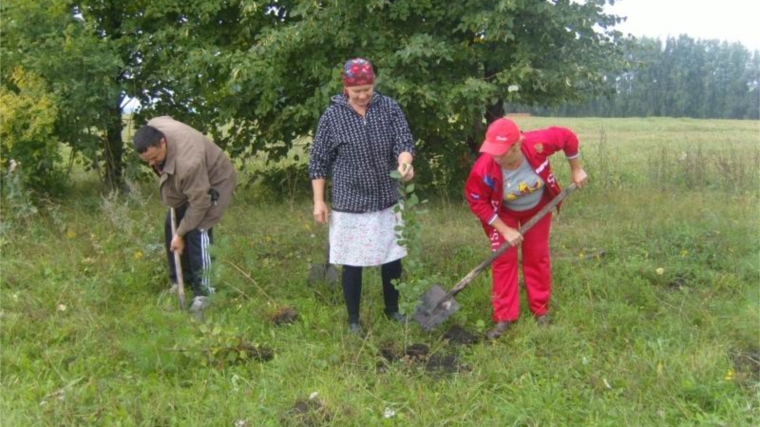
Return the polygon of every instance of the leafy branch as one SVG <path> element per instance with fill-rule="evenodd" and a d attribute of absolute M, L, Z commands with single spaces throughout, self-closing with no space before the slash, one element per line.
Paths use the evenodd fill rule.
<path fill-rule="evenodd" d="M 395 206 L 394 211 L 401 216 L 402 222 L 395 227 L 397 242 L 407 250 L 407 256 L 404 260 L 404 268 L 402 277 L 392 283 L 402 296 L 399 307 L 401 313 L 407 315 L 413 315 L 418 305 L 421 297 L 431 285 L 433 280 L 425 276 L 425 268 L 422 255 L 422 242 L 420 217 L 428 212 L 420 207 L 428 201 L 426 200 L 421 201 L 415 193 L 415 184 L 404 184 L 398 171 L 392 171 L 389 176 L 399 181 L 400 202 Z"/>

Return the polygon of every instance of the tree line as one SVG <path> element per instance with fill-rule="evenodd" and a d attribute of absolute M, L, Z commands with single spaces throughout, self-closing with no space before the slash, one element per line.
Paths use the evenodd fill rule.
<path fill-rule="evenodd" d="M 573 105 L 611 93 L 611 80 L 619 87 L 639 85 L 646 73 L 663 73 L 642 67 L 659 54 L 655 44 L 646 50 L 614 28 L 624 18 L 604 12 L 607 0 L 570 1 L 566 0 L 507 2 L 488 0 L 375 0 L 364 2 L 297 0 L 256 1 L 244 0 L 5 0 L 0 5 L 3 38 L 0 47 L 0 159 L 5 166 L 11 158 L 21 163 L 26 187 L 49 194 L 65 186 L 73 163 L 98 174 L 106 188 L 116 189 L 143 169 L 130 169 L 128 141 L 124 141 L 124 108 L 130 99 L 143 105 L 131 118 L 138 126 L 150 117 L 167 114 L 207 133 L 234 158 L 243 161 L 264 152 L 271 161 L 286 156 L 295 142 L 309 137 L 332 95 L 341 92 L 340 65 L 353 56 L 372 60 L 377 74 L 376 90 L 397 99 L 407 116 L 419 149 L 418 175 L 443 187 L 463 180 L 488 124 L 520 104 L 540 109 Z M 751 104 L 737 107 L 722 94 L 710 92 L 715 101 L 702 113 L 752 110 Z M 684 110 L 691 107 L 695 90 L 656 94 Z M 703 84 L 736 84 L 733 67 L 724 68 Z M 711 64 L 713 51 L 677 57 L 702 62 L 703 69 Z M 662 107 L 650 111 L 631 98 L 629 111 L 663 115 Z M 743 62 L 740 54 L 726 52 L 735 65 Z M 657 74 L 659 81 L 676 77 Z"/>
<path fill-rule="evenodd" d="M 760 119 L 760 54 L 756 51 L 752 52 L 739 43 L 729 43 L 716 40 L 695 40 L 686 35 L 661 40 L 644 37 L 628 47 L 626 54 L 635 68 L 611 75 L 609 93 L 580 103 L 570 103 L 550 108 L 521 106 L 533 114 L 582 117 L 643 117 L 658 116 L 715 119 Z"/>

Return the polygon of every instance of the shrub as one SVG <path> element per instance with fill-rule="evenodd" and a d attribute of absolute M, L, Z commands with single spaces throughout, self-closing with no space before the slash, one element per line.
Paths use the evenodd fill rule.
<path fill-rule="evenodd" d="M 23 172 L 23 184 L 31 189 L 41 193 L 56 193 L 63 189 L 63 174 L 60 168 L 61 158 L 58 141 L 53 131 L 58 112 L 55 96 L 45 91 L 45 81 L 39 76 L 18 67 L 13 69 L 9 79 L 14 87 L 0 86 L 0 115 L 3 119 L 0 125 L 0 159 L 3 165 L 8 165 L 12 159 Z"/>

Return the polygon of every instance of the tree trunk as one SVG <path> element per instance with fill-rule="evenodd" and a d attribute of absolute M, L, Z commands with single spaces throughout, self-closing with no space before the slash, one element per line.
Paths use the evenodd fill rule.
<path fill-rule="evenodd" d="M 468 136 L 466 142 L 469 149 L 469 154 L 476 157 L 479 152 L 479 148 L 482 142 L 482 137 L 474 136 Z M 480 123 L 476 123 L 473 127 L 474 127 L 474 133 L 477 135 L 484 135 L 483 127 Z"/>
<path fill-rule="evenodd" d="M 121 113 L 121 107 L 109 108 L 107 119 L 106 128 L 106 135 L 104 151 L 105 169 L 105 181 L 106 185 L 110 191 L 120 190 L 123 183 L 123 178 L 122 174 L 123 168 L 123 144 L 122 135 L 123 125 Z"/>
<path fill-rule="evenodd" d="M 503 99 L 499 98 L 495 103 L 486 107 L 486 111 L 484 116 L 486 121 L 485 127 L 481 122 L 474 123 L 473 136 L 468 137 L 467 144 L 470 149 L 471 154 L 477 156 L 481 144 L 485 135 L 488 126 L 496 120 L 504 116 L 505 112 Z"/>
<path fill-rule="evenodd" d="M 487 106 L 485 116 L 486 122 L 486 126 L 490 125 L 491 123 L 500 118 L 504 117 L 505 113 L 504 104 L 504 100 L 500 97 L 493 105 Z"/>

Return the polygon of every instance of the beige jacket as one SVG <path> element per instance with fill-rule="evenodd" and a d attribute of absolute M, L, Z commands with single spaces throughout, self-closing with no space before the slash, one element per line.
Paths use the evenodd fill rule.
<path fill-rule="evenodd" d="M 148 121 L 148 125 L 160 130 L 165 136 L 167 143 L 167 154 L 160 180 L 160 190 L 162 202 L 169 207 L 180 207 L 186 204 L 188 205 L 185 215 L 178 227 L 177 234 L 182 236 L 194 229 L 207 230 L 219 222 L 229 204 L 236 185 L 236 174 L 233 166 L 227 155 L 207 137 L 195 129 L 168 116 L 161 116 Z M 212 203 L 209 191 L 212 187 L 220 194 L 216 206 Z"/>

